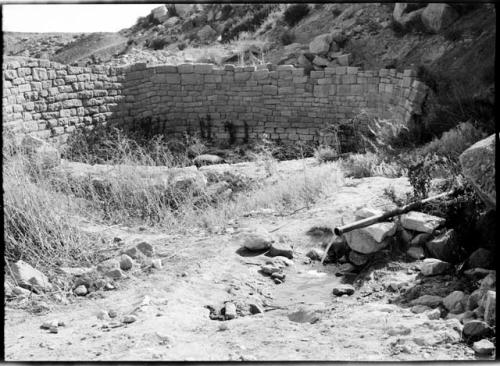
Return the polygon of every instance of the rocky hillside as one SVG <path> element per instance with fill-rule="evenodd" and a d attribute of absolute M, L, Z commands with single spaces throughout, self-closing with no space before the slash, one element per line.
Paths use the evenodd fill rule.
<path fill-rule="evenodd" d="M 144 17 L 140 17 L 136 24 L 115 34 L 101 33 L 73 36 L 72 42 L 63 42 L 69 38 L 66 34 L 41 36 L 7 34 L 4 54 L 13 55 L 21 53 L 39 57 L 48 57 L 59 62 L 84 64 L 101 63 L 126 64 L 137 62 L 169 63 L 192 62 L 255 64 L 271 62 L 281 64 L 293 64 L 312 70 L 341 65 L 359 66 L 366 69 L 393 68 L 400 70 L 413 67 L 417 73 L 434 90 L 434 96 L 427 104 L 426 118 L 421 125 L 437 134 L 464 120 L 471 119 L 483 121 L 486 128 L 493 129 L 495 29 L 496 13 L 493 4 L 449 4 L 362 3 L 358 4 L 254 4 L 250 5 L 212 4 L 172 4 L 160 6 Z M 424 132 L 422 138 L 429 138 L 430 134 Z"/>

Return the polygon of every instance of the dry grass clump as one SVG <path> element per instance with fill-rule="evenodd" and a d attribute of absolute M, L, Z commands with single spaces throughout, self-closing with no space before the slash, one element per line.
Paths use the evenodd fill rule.
<path fill-rule="evenodd" d="M 382 176 L 390 178 L 395 178 L 403 176 L 407 173 L 406 169 L 398 162 L 389 160 L 390 159 L 385 160 L 381 155 L 370 152 L 363 154 L 352 154 L 342 160 L 341 165 L 347 177 L 359 178 L 375 176 Z"/>

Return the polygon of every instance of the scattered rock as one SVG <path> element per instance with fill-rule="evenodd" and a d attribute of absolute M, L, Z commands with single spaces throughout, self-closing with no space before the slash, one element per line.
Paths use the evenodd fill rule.
<path fill-rule="evenodd" d="M 312 260 L 320 260 L 322 259 L 324 255 L 324 251 L 318 248 L 314 248 L 310 250 L 309 250 L 306 255 L 308 257 Z"/>
<path fill-rule="evenodd" d="M 128 315 L 124 316 L 124 317 L 122 321 L 123 323 L 128 324 L 135 322 L 137 319 L 137 317 L 133 315 Z"/>
<path fill-rule="evenodd" d="M 142 254 L 136 246 L 130 246 L 122 251 L 122 254 L 128 255 L 130 257 L 137 260 L 144 256 Z"/>
<path fill-rule="evenodd" d="M 105 320 L 109 315 L 107 314 L 109 313 L 104 310 L 100 310 L 96 315 L 97 318 L 101 320 Z"/>
<path fill-rule="evenodd" d="M 49 333 L 57 334 L 58 333 L 58 329 L 57 326 L 54 326 L 49 328 Z"/>
<path fill-rule="evenodd" d="M 117 313 L 115 310 L 109 310 L 108 312 L 108 316 L 111 318 L 116 318 L 118 314 Z"/>
<path fill-rule="evenodd" d="M 491 251 L 484 248 L 479 248 L 471 254 L 467 261 L 468 268 L 474 268 L 495 269 L 495 256 Z"/>
<path fill-rule="evenodd" d="M 463 335 L 466 340 L 472 342 L 479 339 L 489 336 L 491 333 L 491 328 L 484 321 L 478 320 L 472 320 L 465 323 L 463 327 Z"/>
<path fill-rule="evenodd" d="M 309 47 L 309 51 L 314 54 L 327 54 L 330 49 L 330 46 L 332 42 L 332 38 L 333 38 L 331 34 L 327 33 L 328 34 L 323 34 L 316 37 L 310 42 Z"/>
<path fill-rule="evenodd" d="M 361 266 L 365 265 L 368 261 L 370 257 L 368 257 L 370 256 L 365 254 L 359 253 L 353 250 L 352 249 L 349 253 L 348 258 L 349 256 L 349 261 L 353 264 L 357 266 Z"/>
<path fill-rule="evenodd" d="M 218 34 L 214 29 L 207 24 L 197 32 L 197 35 L 201 42 L 208 42 L 213 40 L 217 38 Z M 197 157 L 197 158 L 201 156 L 204 156 L 202 155 L 201 155 Z M 195 163 L 196 161 L 196 159 L 195 158 Z"/>
<path fill-rule="evenodd" d="M 441 311 L 438 309 L 434 309 L 429 311 L 426 313 L 428 319 L 431 320 L 436 320 L 440 318 L 441 316 Z"/>
<path fill-rule="evenodd" d="M 80 285 L 76 287 L 73 292 L 74 292 L 75 295 L 80 296 L 84 296 L 88 293 L 87 289 L 84 285 Z"/>
<path fill-rule="evenodd" d="M 157 258 L 158 259 L 153 259 L 152 262 L 152 267 L 157 269 L 161 269 L 163 267 L 161 259 Z"/>
<path fill-rule="evenodd" d="M 481 197 L 490 208 L 496 208 L 496 194 L 495 171 L 495 134 L 493 134 L 488 137 L 476 143 L 464 151 L 459 157 L 463 173 L 466 178 L 471 181 L 474 187 Z"/>
<path fill-rule="evenodd" d="M 224 162 L 224 159 L 216 155 L 210 154 L 203 154 L 196 157 L 195 157 L 193 161 L 194 161 L 195 165 L 200 166 L 206 165 L 221 164 Z"/>
<path fill-rule="evenodd" d="M 433 3 L 427 5 L 424 9 L 421 15 L 422 22 L 428 31 L 430 31 L 434 33 L 438 33 L 452 24 L 460 16 L 454 8 L 447 4 L 441 3 Z"/>
<path fill-rule="evenodd" d="M 286 276 L 284 273 L 280 272 L 275 272 L 271 274 L 271 278 L 276 279 L 278 279 L 282 281 L 283 282 Z"/>
<path fill-rule="evenodd" d="M 154 255 L 154 250 L 153 246 L 149 243 L 145 241 L 142 241 L 136 245 L 136 248 L 143 254 L 147 257 L 153 257 Z"/>
<path fill-rule="evenodd" d="M 413 305 L 424 305 L 429 307 L 434 308 L 442 304 L 443 300 L 443 298 L 439 296 L 433 295 L 423 295 L 418 298 L 411 301 L 410 304 Z"/>
<path fill-rule="evenodd" d="M 432 258 L 426 258 L 428 259 L 424 259 L 422 264 L 420 268 L 421 273 L 425 276 L 432 276 L 442 274 L 448 271 L 453 267 L 450 263 L 442 261 L 438 259 Z"/>
<path fill-rule="evenodd" d="M 443 299 L 443 304 L 446 309 L 451 313 L 457 314 L 462 312 L 465 311 L 466 304 L 467 298 L 464 292 L 460 291 L 454 291 L 451 293 Z"/>
<path fill-rule="evenodd" d="M 349 263 L 343 263 L 338 267 L 338 271 L 343 274 L 348 273 L 354 272 L 356 269 L 356 268 L 353 264 Z"/>
<path fill-rule="evenodd" d="M 470 294 L 467 300 L 466 307 L 466 309 L 470 310 L 474 310 L 475 308 L 479 306 L 481 299 L 485 293 L 485 292 L 479 289 L 477 289 Z"/>
<path fill-rule="evenodd" d="M 398 325 L 398 326 L 390 328 L 387 333 L 388 333 L 389 336 L 408 335 L 411 333 L 411 329 L 403 325 Z"/>
<path fill-rule="evenodd" d="M 293 259 L 293 249 L 289 244 L 283 243 L 281 243 L 273 242 L 269 250 L 266 254 L 269 256 L 273 257 L 277 256 L 281 256 L 285 257 L 289 259 Z"/>
<path fill-rule="evenodd" d="M 412 307 L 411 310 L 413 313 L 418 314 L 431 310 L 433 310 L 429 307 L 424 305 L 416 305 Z"/>
<path fill-rule="evenodd" d="M 50 290 L 52 287 L 47 277 L 41 272 L 32 267 L 27 263 L 21 260 L 20 260 L 10 266 L 13 276 L 15 280 L 20 286 L 25 287 L 29 289 L 42 290 Z"/>
<path fill-rule="evenodd" d="M 94 271 L 94 268 L 90 267 L 91 268 L 83 267 L 60 267 L 59 269 L 65 274 L 69 276 L 74 277 L 82 276 L 88 274 L 89 274 Z"/>
<path fill-rule="evenodd" d="M 51 320 L 43 323 L 40 327 L 42 329 L 47 329 L 47 330 L 53 327 L 55 327 L 57 328 L 59 322 L 57 321 L 59 320 Z"/>
<path fill-rule="evenodd" d="M 108 284 L 107 282 L 104 286 L 104 289 L 107 291 L 114 290 L 116 288 L 113 284 L 108 282 Z"/>
<path fill-rule="evenodd" d="M 495 345 L 487 339 L 483 339 L 479 341 L 473 343 L 473 348 L 476 353 L 480 355 L 488 355 L 492 354 L 495 350 Z"/>
<path fill-rule="evenodd" d="M 237 313 L 236 312 L 237 309 L 235 304 L 231 302 L 226 302 L 228 303 L 225 303 L 224 313 L 225 317 L 226 320 L 230 320 L 236 318 Z"/>
<path fill-rule="evenodd" d="M 274 278 L 273 280 L 275 284 L 281 284 L 282 282 L 283 281 L 278 278 Z"/>
<path fill-rule="evenodd" d="M 445 219 L 435 216 L 415 211 L 411 211 L 407 213 L 400 216 L 400 221 L 402 226 L 406 229 L 415 231 L 419 232 L 432 234 L 438 227 L 445 223 Z"/>
<path fill-rule="evenodd" d="M 272 264 L 284 266 L 292 266 L 293 264 L 293 260 L 287 258 L 282 256 L 278 256 L 274 257 L 268 261 L 266 261 L 266 264 Z"/>
<path fill-rule="evenodd" d="M 484 314 L 484 318 L 485 322 L 491 326 L 495 326 L 496 322 L 496 291 L 487 291 L 486 295 L 485 296 L 486 298 L 484 302 L 484 309 L 485 307 Z"/>
<path fill-rule="evenodd" d="M 122 271 L 118 268 L 114 268 L 116 269 L 109 270 L 109 271 L 105 273 L 105 276 L 109 277 L 113 279 L 120 279 L 124 276 Z M 107 283 L 106 286 L 108 285 Z"/>
<path fill-rule="evenodd" d="M 240 234 L 240 240 L 242 241 L 242 245 L 247 249 L 251 251 L 259 251 L 270 248 L 270 247 L 274 240 L 270 234 L 265 229 L 261 228 L 257 228 L 251 232 L 244 232 Z"/>
<path fill-rule="evenodd" d="M 114 269 L 116 269 L 120 268 L 120 264 L 118 260 L 113 258 L 114 259 L 109 259 L 98 264 L 97 266 L 97 270 L 101 272 L 105 273 Z"/>
<path fill-rule="evenodd" d="M 403 228 L 400 228 L 399 232 L 399 236 L 401 240 L 405 243 L 409 245 L 411 242 L 413 238 L 413 235 L 408 231 Z"/>
<path fill-rule="evenodd" d="M 22 297 L 26 297 L 30 295 L 31 293 L 31 291 L 23 288 L 19 286 L 13 286 L 11 290 L 12 294 L 18 296 Z"/>
<path fill-rule="evenodd" d="M 460 314 L 455 314 L 450 312 L 446 317 L 447 321 L 449 319 L 456 319 L 460 321 L 461 323 L 465 323 L 467 320 L 474 319 L 475 314 L 471 311 L 466 311 Z"/>
<path fill-rule="evenodd" d="M 465 271 L 464 270 L 464 275 L 471 280 L 475 281 L 480 280 L 484 278 L 488 275 L 494 272 L 494 271 L 481 268 L 473 268 Z"/>
<path fill-rule="evenodd" d="M 422 248 L 418 246 L 411 246 L 407 251 L 406 253 L 409 257 L 413 259 L 418 260 L 425 258 L 425 254 L 423 248 Z"/>
<path fill-rule="evenodd" d="M 483 290 L 495 290 L 496 288 L 496 272 L 493 272 L 489 274 L 482 280 L 481 279 L 480 289 Z"/>
<path fill-rule="evenodd" d="M 451 229 L 434 238 L 426 243 L 426 247 L 429 252 L 431 257 L 439 259 L 448 262 L 456 262 L 460 257 L 460 252 L 456 232 L 452 229 Z"/>
<path fill-rule="evenodd" d="M 259 304 L 255 303 L 250 303 L 249 306 L 249 310 L 252 315 L 253 315 L 265 312 L 264 311 L 264 310 Z"/>
<path fill-rule="evenodd" d="M 304 306 L 300 306 L 297 310 L 292 312 L 293 313 L 288 314 L 288 319 L 291 321 L 299 323 L 311 323 L 311 324 L 315 323 L 320 320 L 320 311 L 318 311 L 318 309 L 310 307 Z"/>
<path fill-rule="evenodd" d="M 355 290 L 353 286 L 351 285 L 345 284 L 341 284 L 334 287 L 332 291 L 334 295 L 338 296 L 347 295 L 351 296 L 350 295 L 354 294 Z"/>
<path fill-rule="evenodd" d="M 133 262 L 131 257 L 126 254 L 122 254 L 120 261 L 120 269 L 125 270 L 130 270 L 133 266 Z"/>
<path fill-rule="evenodd" d="M 272 275 L 273 273 L 280 272 L 281 270 L 281 268 L 275 265 L 262 265 L 261 267 L 261 271 L 265 274 Z"/>

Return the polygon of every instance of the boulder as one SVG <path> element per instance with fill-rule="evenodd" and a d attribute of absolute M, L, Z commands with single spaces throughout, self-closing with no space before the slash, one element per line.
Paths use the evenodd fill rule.
<path fill-rule="evenodd" d="M 153 9 L 151 12 L 152 17 L 159 22 L 161 22 L 165 21 L 168 17 L 168 13 L 167 9 L 165 5 L 163 5 Z"/>
<path fill-rule="evenodd" d="M 341 284 L 339 285 L 338 285 L 332 289 L 332 293 L 337 296 L 347 295 L 351 296 L 350 295 L 354 294 L 355 290 L 353 286 L 351 285 L 345 284 Z"/>
<path fill-rule="evenodd" d="M 115 268 L 110 270 L 106 272 L 105 271 L 105 276 L 109 277 L 113 279 L 119 279 L 123 278 L 123 273 L 120 268 Z"/>
<path fill-rule="evenodd" d="M 74 292 L 75 295 L 80 296 L 84 296 L 88 293 L 87 289 L 84 285 L 80 285 L 76 287 L 73 292 Z"/>
<path fill-rule="evenodd" d="M 305 68 L 310 68 L 312 67 L 312 63 L 311 62 L 304 54 L 300 54 L 297 59 L 297 64 L 302 67 Z"/>
<path fill-rule="evenodd" d="M 344 54 L 337 57 L 336 56 L 336 60 L 340 66 L 348 66 L 350 63 L 351 54 Z"/>
<path fill-rule="evenodd" d="M 464 274 L 468 279 L 476 281 L 480 280 L 484 278 L 488 275 L 494 272 L 493 270 L 489 270 L 481 268 L 473 268 L 464 271 Z"/>
<path fill-rule="evenodd" d="M 453 267 L 450 263 L 442 261 L 438 259 L 432 258 L 428 258 L 423 260 L 423 262 L 420 268 L 421 273 L 425 276 L 432 276 L 442 274 L 448 271 Z"/>
<path fill-rule="evenodd" d="M 312 61 L 314 65 L 323 66 L 328 66 L 330 62 L 329 60 L 325 58 L 320 56 L 316 56 Z"/>
<path fill-rule="evenodd" d="M 441 318 L 441 312 L 439 308 L 437 308 L 432 310 L 431 310 L 426 313 L 428 319 L 431 320 L 436 320 Z"/>
<path fill-rule="evenodd" d="M 27 263 L 21 260 L 18 261 L 10 266 L 12 274 L 17 284 L 21 286 L 29 289 L 42 290 L 50 290 L 52 287 L 46 275 L 31 266 Z"/>
<path fill-rule="evenodd" d="M 290 245 L 286 243 L 281 243 L 275 242 L 273 243 L 272 243 L 270 248 L 268 252 L 266 253 L 267 255 L 272 257 L 281 256 L 285 257 L 289 259 L 293 259 L 293 249 Z"/>
<path fill-rule="evenodd" d="M 361 220 L 366 218 L 383 214 L 383 211 L 379 209 L 375 208 L 367 207 L 363 207 L 355 212 L 355 220 Z"/>
<path fill-rule="evenodd" d="M 378 243 L 380 243 L 387 238 L 392 236 L 396 233 L 397 225 L 393 222 L 380 222 L 366 227 L 358 230 L 360 230 L 369 235 Z"/>
<path fill-rule="evenodd" d="M 129 256 L 125 254 L 123 254 L 120 259 L 120 269 L 125 270 L 129 270 L 132 268 L 133 264 L 132 258 Z"/>
<path fill-rule="evenodd" d="M 109 259 L 102 262 L 97 265 L 97 270 L 104 273 L 110 271 L 110 270 L 120 268 L 120 264 L 118 260 L 113 258 L 111 259 Z"/>
<path fill-rule="evenodd" d="M 477 289 L 470 294 L 467 300 L 466 307 L 466 309 L 471 310 L 473 310 L 478 307 L 480 303 L 482 298 L 485 294 L 485 292 L 479 289 Z"/>
<path fill-rule="evenodd" d="M 496 286 L 496 271 L 489 274 L 481 280 L 480 285 L 480 289 L 483 290 L 495 290 Z"/>
<path fill-rule="evenodd" d="M 432 310 L 431 308 L 425 305 L 416 305 L 412 307 L 411 310 L 413 313 L 418 314 L 431 310 Z"/>
<path fill-rule="evenodd" d="M 165 27 L 172 27 L 179 23 L 181 20 L 180 18 L 176 16 L 173 16 L 169 18 L 163 23 Z"/>
<path fill-rule="evenodd" d="M 459 158 L 463 174 L 473 185 L 474 187 L 486 204 L 492 208 L 496 208 L 496 195 L 495 172 L 495 135 L 493 134 L 485 139 L 481 140 L 470 147 L 461 154 Z"/>
<path fill-rule="evenodd" d="M 451 25 L 459 16 L 458 12 L 449 5 L 444 3 L 431 3 L 426 6 L 423 10 L 421 15 L 421 19 L 423 24 L 428 31 L 433 33 L 437 33 L 441 31 Z"/>
<path fill-rule="evenodd" d="M 428 233 L 432 234 L 438 227 L 445 223 L 445 219 L 435 216 L 415 211 L 411 211 L 407 213 L 400 216 L 401 224 L 405 229 L 421 232 L 424 233 Z"/>
<path fill-rule="evenodd" d="M 351 249 L 363 254 L 368 254 L 376 252 L 386 247 L 389 243 L 388 239 L 383 240 L 382 242 L 378 242 L 367 232 L 363 229 L 354 230 L 343 235 L 346 240 L 348 245 Z"/>
<path fill-rule="evenodd" d="M 197 32 L 197 35 L 200 41 L 205 42 L 209 42 L 214 40 L 217 38 L 218 34 L 211 26 L 207 24 Z"/>
<path fill-rule="evenodd" d="M 484 319 L 487 324 L 491 326 L 495 326 L 496 322 L 496 291 L 487 291 L 486 296 L 485 294 L 484 307 L 485 309 L 484 314 Z"/>
<path fill-rule="evenodd" d="M 282 267 L 272 264 L 266 264 L 261 266 L 261 272 L 265 274 L 271 275 L 275 273 L 280 272 Z"/>
<path fill-rule="evenodd" d="M 491 335 L 491 328 L 484 321 L 478 320 L 472 320 L 465 323 L 463 329 L 463 335 L 466 341 L 472 342 Z"/>
<path fill-rule="evenodd" d="M 467 266 L 470 268 L 474 268 L 495 269 L 495 261 L 494 254 L 490 251 L 486 249 L 482 248 L 478 248 L 477 250 L 472 253 L 469 257 L 467 261 Z"/>
<path fill-rule="evenodd" d="M 465 311 L 466 304 L 467 298 L 464 292 L 460 291 L 454 291 L 451 293 L 443 299 L 443 304 L 446 309 L 451 313 L 457 314 L 462 312 Z"/>
<path fill-rule="evenodd" d="M 332 40 L 332 35 L 328 33 L 329 34 L 323 34 L 316 37 L 310 42 L 309 47 L 309 51 L 314 54 L 323 55 L 327 54 L 330 49 L 330 47 Z"/>
<path fill-rule="evenodd" d="M 452 228 L 434 238 L 426 243 L 426 247 L 431 257 L 439 259 L 444 261 L 451 262 L 456 262 L 460 259 L 460 255 L 461 251 L 459 246 L 457 237 L 456 233 Z"/>
<path fill-rule="evenodd" d="M 474 314 L 472 311 L 466 311 L 464 312 L 459 314 L 453 313 L 450 312 L 446 317 L 446 320 L 451 319 L 456 319 L 463 323 L 467 322 L 469 320 L 473 319 L 475 315 Z"/>
<path fill-rule="evenodd" d="M 258 251 L 262 250 L 269 249 L 271 245 L 274 241 L 273 237 L 264 229 L 259 227 L 251 232 L 244 232 L 240 234 L 239 238 L 242 243 L 243 247 L 251 251 Z"/>
<path fill-rule="evenodd" d="M 443 300 L 444 299 L 440 296 L 432 295 L 423 295 L 418 298 L 411 301 L 409 304 L 413 306 L 418 305 L 423 305 L 427 306 L 431 308 L 434 308 L 442 304 Z"/>
<path fill-rule="evenodd" d="M 224 159 L 216 155 L 210 154 L 203 154 L 195 157 L 194 160 L 195 165 L 200 166 L 207 165 L 220 164 L 224 162 Z"/>
<path fill-rule="evenodd" d="M 410 245 L 414 246 L 423 245 L 427 243 L 432 237 L 432 235 L 427 233 L 421 233 L 417 235 L 410 241 Z"/>
<path fill-rule="evenodd" d="M 144 256 L 149 257 L 153 257 L 154 255 L 154 247 L 149 243 L 145 241 L 142 241 L 135 245 L 135 246 Z"/>
<path fill-rule="evenodd" d="M 473 348 L 476 353 L 480 355 L 488 355 L 492 354 L 495 350 L 495 345 L 487 339 L 483 339 L 479 341 L 473 343 Z"/>
<path fill-rule="evenodd" d="M 403 28 L 407 30 L 410 30 L 417 27 L 422 24 L 421 16 L 425 6 L 425 4 L 405 3 L 396 3 L 393 12 L 393 20 Z"/>
<path fill-rule="evenodd" d="M 306 253 L 306 256 L 310 258 L 312 260 L 320 260 L 322 259 L 324 255 L 324 251 L 318 248 L 313 248 Z"/>
<path fill-rule="evenodd" d="M 50 169 L 59 166 L 61 163 L 61 158 L 59 150 L 53 146 L 41 139 L 30 135 L 25 135 L 21 143 L 21 147 L 27 155 L 30 160 L 34 165 L 43 169 Z"/>
<path fill-rule="evenodd" d="M 225 305 L 224 312 L 225 319 L 228 320 L 236 318 L 237 314 L 237 309 L 235 304 L 231 302 L 227 302 Z"/>

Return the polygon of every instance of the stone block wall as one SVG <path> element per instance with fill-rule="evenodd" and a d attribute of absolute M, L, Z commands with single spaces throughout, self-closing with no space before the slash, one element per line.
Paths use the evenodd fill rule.
<path fill-rule="evenodd" d="M 119 115 L 116 110 L 122 100 L 122 85 L 123 75 L 122 70 L 103 66 L 83 67 L 74 67 L 53 62 L 47 60 L 19 58 L 13 59 L 5 58 L 3 65 L 3 109 L 2 118 L 4 134 L 7 130 L 12 131 L 19 141 L 24 134 L 30 134 L 60 144 L 65 142 L 69 134 L 77 128 L 117 120 Z"/>
<path fill-rule="evenodd" d="M 4 87 L 3 126 L 14 130 L 18 134 L 27 132 L 62 143 L 69 133 L 77 127 L 108 122 L 132 129 L 145 126 L 153 133 L 162 133 L 169 136 L 199 132 L 203 123 L 208 127 L 211 138 L 227 141 L 231 125 L 237 139 L 253 139 L 261 137 L 288 142 L 318 140 L 320 130 L 331 124 L 342 125 L 362 111 L 383 118 L 393 118 L 408 123 L 412 115 L 421 113 L 421 105 L 427 93 L 427 87 L 417 79 L 411 69 L 399 74 L 394 70 L 363 71 L 356 67 L 334 67 L 305 74 L 303 69 L 287 65 L 276 66 L 270 65 L 235 67 L 231 65 L 219 67 L 209 64 L 154 65 L 138 64 L 127 67 L 73 67 L 42 60 L 18 60 L 4 63 L 3 77 Z"/>

